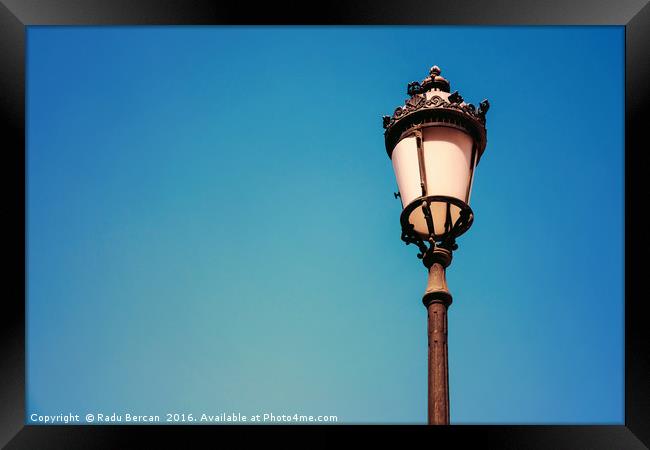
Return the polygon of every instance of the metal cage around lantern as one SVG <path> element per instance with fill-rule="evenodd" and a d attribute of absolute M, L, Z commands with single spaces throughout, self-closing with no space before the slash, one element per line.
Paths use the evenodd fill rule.
<path fill-rule="evenodd" d="M 423 258 L 428 250 L 438 245 L 452 250 L 456 248 L 455 239 L 469 229 L 475 217 L 469 205 L 475 169 L 486 147 L 485 115 L 490 103 L 485 99 L 478 108 L 464 101 L 458 92 L 449 93 L 450 83 L 440 75 L 440 69 L 434 65 L 425 81 L 408 83 L 407 92 L 409 96 L 404 105 L 396 108 L 392 116 L 384 116 L 386 150 L 393 163 L 403 209 L 400 219 L 402 230 L 402 240 L 417 245 L 422 252 L 417 256 Z"/>

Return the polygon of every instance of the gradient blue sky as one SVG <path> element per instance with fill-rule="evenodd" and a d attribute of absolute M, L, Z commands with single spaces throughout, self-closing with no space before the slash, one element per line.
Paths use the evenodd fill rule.
<path fill-rule="evenodd" d="M 487 150 L 478 168 L 471 200 L 476 223 L 461 239 L 447 278 L 454 298 L 449 317 L 451 420 L 455 423 L 624 423 L 623 247 L 624 28 L 613 27 L 27 27 L 27 413 L 220 413 L 335 414 L 343 423 L 425 423 L 427 362 L 426 312 L 420 301 L 427 279 L 414 248 L 401 243 L 394 174 L 384 148 L 381 118 L 404 101 L 407 82 L 422 79 L 434 63 L 469 102 L 490 99 Z"/>

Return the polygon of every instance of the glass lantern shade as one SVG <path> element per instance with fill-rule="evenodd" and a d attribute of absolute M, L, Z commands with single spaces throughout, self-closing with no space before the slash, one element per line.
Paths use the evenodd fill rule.
<path fill-rule="evenodd" d="M 408 220 L 414 227 L 415 232 L 426 241 L 430 235 L 429 228 L 422 205 L 424 197 L 428 197 L 435 240 L 443 239 L 451 227 L 458 222 L 463 204 L 469 205 L 473 175 L 477 159 L 475 143 L 469 134 L 458 128 L 442 125 L 424 127 L 401 139 L 394 148 L 392 154 L 392 162 L 402 202 L 403 209 L 409 209 Z"/>

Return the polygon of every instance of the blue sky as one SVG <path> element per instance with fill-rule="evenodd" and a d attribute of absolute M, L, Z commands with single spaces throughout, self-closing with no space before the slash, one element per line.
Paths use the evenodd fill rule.
<path fill-rule="evenodd" d="M 407 82 L 424 79 L 433 63 L 468 102 L 490 99 L 487 148 L 478 168 L 471 200 L 476 222 L 461 239 L 447 278 L 454 300 L 448 316 L 452 423 L 624 423 L 623 248 L 624 31 L 623 27 L 28 27 L 27 40 L 27 413 L 216 413 L 333 414 L 343 423 L 424 423 L 426 419 L 426 311 L 421 302 L 427 275 L 413 247 L 401 243 L 395 178 L 384 148 L 381 118 L 405 100 Z"/>

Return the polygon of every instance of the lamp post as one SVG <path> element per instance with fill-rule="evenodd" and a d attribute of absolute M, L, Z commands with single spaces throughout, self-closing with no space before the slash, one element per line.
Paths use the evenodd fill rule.
<path fill-rule="evenodd" d="M 489 101 L 483 100 L 478 107 L 465 102 L 457 91 L 450 94 L 450 83 L 440 75 L 441 71 L 437 66 L 433 66 L 428 77 L 421 82 L 409 83 L 407 89 L 408 98 L 403 106 L 397 107 L 392 116 L 384 116 L 383 121 L 386 149 L 393 165 L 399 191 L 395 196 L 401 198 L 403 209 L 400 218 L 402 230 L 401 239 L 407 244 L 415 244 L 420 250 L 418 256 L 428 270 L 428 283 L 422 300 L 428 311 L 428 424 L 449 424 L 449 400 L 447 334 L 447 310 L 453 299 L 447 287 L 445 271 L 452 261 L 452 253 L 457 247 L 455 239 L 469 229 L 473 221 L 473 213 L 469 205 L 475 169 L 486 147 L 485 115 L 489 108 Z"/>

